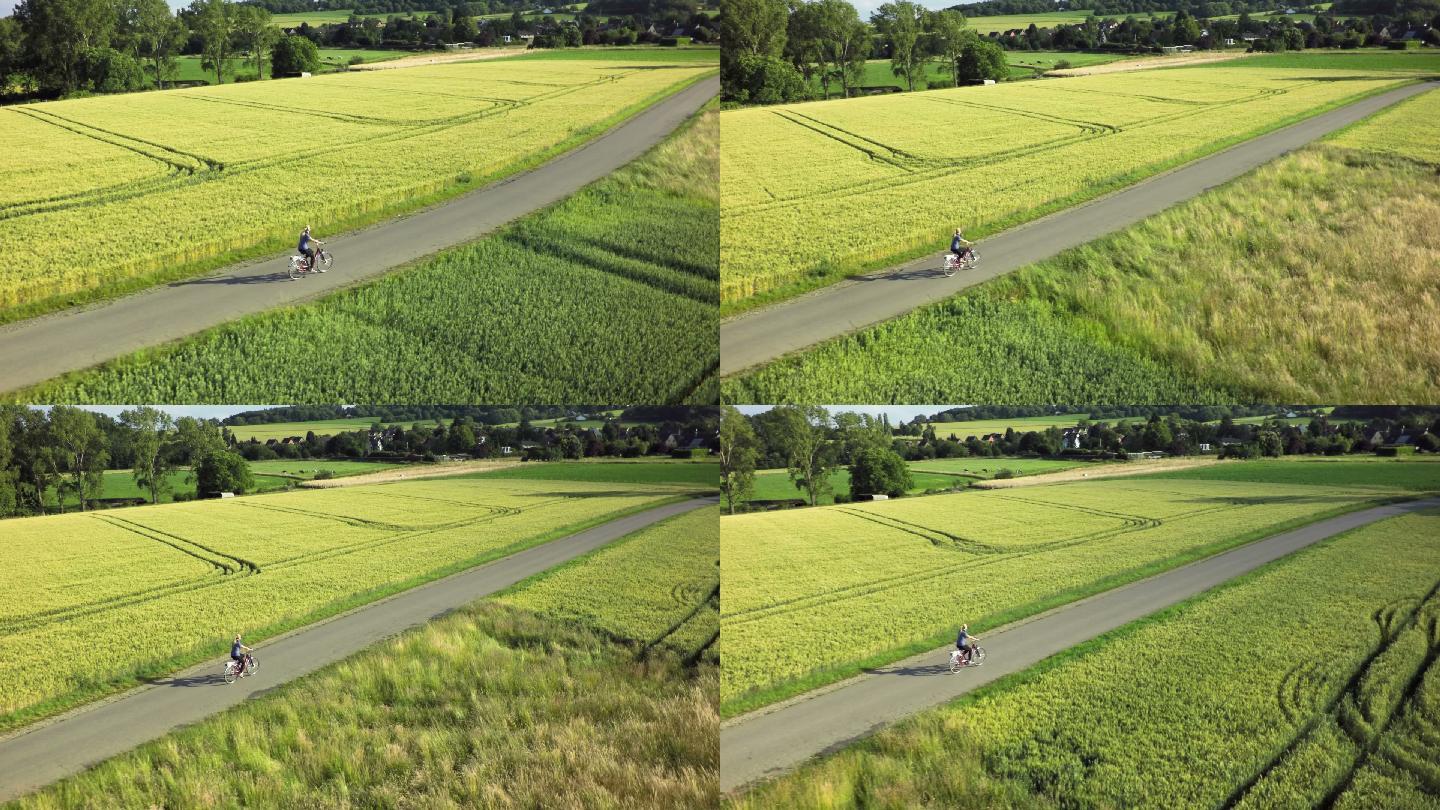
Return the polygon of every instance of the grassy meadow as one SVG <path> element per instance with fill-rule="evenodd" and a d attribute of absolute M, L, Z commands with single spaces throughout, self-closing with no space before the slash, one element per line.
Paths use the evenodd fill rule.
<path fill-rule="evenodd" d="M 1432 401 L 1440 395 L 1440 347 L 1419 324 L 1440 322 L 1440 299 L 1426 293 L 1440 269 L 1440 232 L 1428 225 L 1440 220 L 1440 152 L 1430 124 L 1440 113 L 1440 92 L 1432 89 L 1323 142 L 1293 153 L 1221 187 L 1121 231 L 897 319 L 830 342 L 724 383 L 726 399 L 745 402 L 810 401 L 841 403 L 914 401 L 1053 402 L 1202 402 Z"/>
<path fill-rule="evenodd" d="M 240 442 L 254 439 L 262 442 L 272 439 L 282 440 L 289 437 L 303 437 L 309 432 L 314 432 L 318 436 L 326 436 L 344 432 L 367 430 L 380 420 L 373 417 L 357 417 L 351 418 L 289 423 L 266 423 L 260 424 L 228 426 L 227 428 Z M 429 427 L 438 424 L 448 424 L 449 420 L 421 420 L 413 422 L 384 423 L 385 427 L 400 426 L 411 428 L 416 426 Z"/>
<path fill-rule="evenodd" d="M 920 713 L 858 744 L 726 802 L 731 808 L 831 808 L 869 806 L 874 796 L 890 807 L 1053 808 L 1292 807 L 1433 808 L 1435 729 L 1440 720 L 1440 580 L 1439 509 L 1383 520 L 1303 550 L 1214 590 L 1070 650 L 943 706 Z"/>
<path fill-rule="evenodd" d="M 108 402 L 448 402 L 713 402 L 718 395 L 717 118 L 708 111 L 641 158 L 554 206 L 522 219 L 487 238 L 445 251 L 378 280 L 311 303 L 251 316 L 158 349 L 144 351 L 14 396 L 25 401 Z"/>
<path fill-rule="evenodd" d="M 719 464 L 709 460 L 686 461 L 616 460 L 525 463 L 499 470 L 472 474 L 475 478 L 494 479 L 580 481 L 598 483 L 668 484 L 717 489 L 719 484 Z"/>

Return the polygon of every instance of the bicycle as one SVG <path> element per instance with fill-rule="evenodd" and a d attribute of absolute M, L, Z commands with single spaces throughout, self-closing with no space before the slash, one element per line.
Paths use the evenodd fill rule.
<path fill-rule="evenodd" d="M 970 647 L 970 655 L 967 661 L 963 655 L 958 654 L 958 650 L 951 653 L 949 669 L 951 673 L 959 673 L 963 668 L 978 666 L 983 662 L 986 656 L 986 652 L 983 647 L 977 646 Z"/>
<path fill-rule="evenodd" d="M 291 256 L 289 262 L 289 278 L 296 281 L 303 275 L 310 273 L 326 273 L 333 261 L 332 255 L 326 250 L 322 248 L 316 252 L 313 263 L 306 256 L 299 254 Z"/>
<path fill-rule="evenodd" d="M 973 269 L 979 262 L 979 252 L 972 249 L 962 258 L 952 253 L 946 253 L 942 271 L 945 277 L 952 277 L 957 271 Z"/>
<path fill-rule="evenodd" d="M 253 674 L 259 668 L 253 653 L 245 653 L 245 667 L 242 673 L 240 669 L 238 661 L 232 659 L 226 662 L 223 675 L 224 679 L 227 684 L 232 684 L 239 678 L 248 676 Z"/>

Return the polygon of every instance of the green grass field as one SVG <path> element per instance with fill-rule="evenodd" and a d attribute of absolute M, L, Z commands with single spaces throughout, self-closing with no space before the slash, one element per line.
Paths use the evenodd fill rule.
<path fill-rule="evenodd" d="M 1057 61 L 1068 61 L 1074 68 L 1116 61 L 1123 56 L 1089 53 L 1006 51 L 1006 60 L 1011 69 L 1012 78 L 1027 78 L 1053 68 Z M 889 60 L 870 60 L 865 63 L 865 69 L 861 83 L 865 87 L 894 86 L 909 89 L 903 79 L 894 75 Z M 953 76 L 946 66 L 937 62 L 929 62 L 925 67 L 926 82 L 949 82 L 953 80 Z M 820 98 L 821 88 L 820 81 L 816 78 L 811 80 L 811 88 L 816 98 Z M 830 92 L 832 97 L 839 97 L 841 90 L 839 83 L 831 83 Z M 917 83 L 917 90 L 927 89 Z"/>
<path fill-rule="evenodd" d="M 269 439 L 281 440 L 290 437 L 303 437 L 309 432 L 314 432 L 318 436 L 326 436 L 344 432 L 367 430 L 378 421 L 383 421 L 372 417 L 357 417 L 357 418 L 287 423 L 275 423 L 235 426 L 227 428 L 240 442 L 253 439 L 263 442 Z M 449 424 L 449 419 L 394 423 L 384 422 L 386 427 L 399 425 L 409 428 L 416 426 L 429 427 L 439 424 Z"/>
<path fill-rule="evenodd" d="M 143 499 L 148 503 L 150 496 L 149 490 L 143 490 L 135 484 L 132 470 L 108 470 L 103 473 L 101 491 L 93 497 L 100 500 Z M 257 469 L 257 463 L 251 463 L 255 487 L 249 494 L 287 489 L 292 483 L 288 476 L 269 474 L 269 470 Z M 176 493 L 194 494 L 196 485 L 186 480 L 189 474 L 187 470 L 177 470 L 168 475 L 169 491 L 161 494 L 160 503 L 172 503 Z M 59 511 L 60 505 L 56 492 L 53 487 L 47 491 L 46 504 L 49 510 Z M 71 493 L 67 493 L 64 504 L 66 511 L 78 508 L 78 499 Z"/>
<path fill-rule="evenodd" d="M 1440 491 L 1440 457 L 1409 456 L 1403 459 L 1370 456 L 1353 458 L 1288 458 L 1281 460 L 1254 460 L 1152 474 L 1146 478 L 1203 481 L 1225 481 L 1273 484 L 1309 484 L 1327 486 L 1417 491 Z"/>
<path fill-rule="evenodd" d="M 706 650 L 719 634 L 715 603 L 718 552 L 716 510 L 704 509 L 664 522 L 394 639 L 45 789 L 19 803 L 25 809 L 112 805 L 186 807 L 552 806 L 560 794 L 577 806 L 657 808 L 716 806 L 718 761 L 717 662 Z"/>
<path fill-rule="evenodd" d="M 322 10 L 324 11 L 281 13 L 272 15 L 272 23 L 281 28 L 297 27 L 304 23 L 314 26 L 346 22 L 353 12 L 349 10 Z M 392 16 L 406 18 L 413 16 L 422 19 L 433 15 L 432 10 L 388 14 L 362 14 L 361 18 L 372 18 L 384 20 Z"/>
<path fill-rule="evenodd" d="M 1062 429 L 1076 426 L 1080 421 L 1089 419 L 1089 413 L 1073 413 L 1044 416 L 1020 417 L 1013 418 L 930 423 L 938 437 L 947 438 L 953 435 L 962 441 L 972 435 L 977 437 L 994 433 L 1004 433 L 1010 427 L 1018 432 L 1033 431 L 1042 431 L 1052 427 Z"/>
<path fill-rule="evenodd" d="M 978 633 L 1324 516 L 1409 494 L 1405 489 L 1147 478 L 1139 477 L 965 493 L 871 503 L 721 517 L 723 670 L 722 711 L 729 716 L 786 698 L 947 642 L 960 622 L 969 622 Z"/>
<path fill-rule="evenodd" d="M 598 460 L 567 462 L 528 462 L 494 471 L 464 476 L 487 479 L 559 480 L 601 483 L 661 484 L 692 485 L 708 488 L 719 488 L 719 464 L 713 461 L 655 461 L 645 460 L 623 461 Z"/>
<path fill-rule="evenodd" d="M 592 46 L 577 48 L 551 49 L 539 49 L 514 57 L 516 59 L 542 61 L 567 61 L 572 60 L 595 61 L 611 61 L 633 63 L 656 63 L 702 65 L 713 64 L 719 66 L 719 49 L 717 45 L 695 44 L 690 46 L 676 47 L 650 46 Z"/>
<path fill-rule="evenodd" d="M 718 395 L 718 169 L 718 120 L 707 112 L 645 156 L 554 206 L 525 218 L 484 239 L 445 251 L 371 283 L 307 304 L 251 316 L 161 348 L 138 353 L 23 395 L 28 401 L 293 402 L 714 402 Z"/>
<path fill-rule="evenodd" d="M 249 465 L 253 473 L 302 480 L 312 480 L 320 471 L 327 471 L 336 478 L 382 471 L 407 465 L 402 464 L 378 462 L 322 459 L 279 459 L 264 461 L 251 461 Z"/>
<path fill-rule="evenodd" d="M 409 51 L 330 48 L 321 48 L 319 52 L 323 70 L 329 71 L 346 69 L 353 57 L 358 57 L 366 63 L 380 62 L 415 55 Z M 172 79 L 185 82 L 202 81 L 213 84 L 215 80 L 214 72 L 201 68 L 202 56 L 179 56 L 177 60 L 177 71 Z M 231 61 L 231 67 L 226 76 L 226 83 L 234 82 L 239 77 L 252 77 L 256 75 L 253 60 L 241 58 Z M 264 66 L 264 78 L 269 79 L 271 75 L 268 60 Z"/>
<path fill-rule="evenodd" d="M 734 808 L 867 806 L 866 797 L 884 796 L 884 806 L 1002 808 L 1334 807 L 1347 809 L 1434 807 L 1436 733 L 1440 723 L 1440 543 L 1440 510 L 1385 520 L 1302 551 L 1173 608 L 1100 637 L 942 707 L 921 713 L 859 744 L 728 803 Z"/>
<path fill-rule="evenodd" d="M 751 501 L 806 499 L 806 494 L 794 486 L 785 470 L 767 470 L 757 472 Z M 965 484 L 969 479 L 963 476 L 924 471 L 912 466 L 911 471 L 913 484 L 907 494 L 917 494 L 932 490 L 948 490 Z M 834 495 L 839 494 L 848 498 L 850 494 L 850 474 L 848 469 L 841 468 L 830 475 L 831 492 L 820 497 L 819 504 L 834 504 Z"/>
<path fill-rule="evenodd" d="M 1368 401 L 1378 394 L 1388 401 L 1432 402 L 1440 393 L 1440 346 L 1414 324 L 1440 320 L 1440 300 L 1413 294 L 1434 276 L 1440 233 L 1426 224 L 1440 219 L 1440 148 L 1429 125 L 1440 112 L 1440 92 L 1432 89 L 1373 118 L 1122 231 L 886 323 L 834 340 L 723 383 L 725 398 L 734 402 L 806 401 L 836 403 L 968 401 L 989 403 L 1098 402 L 1158 403 Z M 1219 68 L 1153 71 L 1170 75 L 1218 75 Z M 1397 229 L 1414 237 L 1394 240 Z M 1273 72 L 1246 68 L 1248 76 Z"/>
<path fill-rule="evenodd" d="M 1022 458 L 986 458 L 968 457 L 911 462 L 912 469 L 944 472 L 979 479 L 993 479 L 1001 470 L 1008 471 L 1015 477 L 1056 472 L 1083 466 L 1097 467 L 1106 466 L 1100 463 L 1091 463 L 1061 460 Z"/>
<path fill-rule="evenodd" d="M 1416 51 L 1394 51 L 1382 49 L 1364 49 L 1351 51 L 1320 50 L 1257 55 L 1244 60 L 1243 65 L 1247 68 L 1331 70 L 1345 70 L 1412 73 L 1422 75 L 1440 74 L 1440 50 L 1432 49 Z M 1233 67 L 1234 63 L 1217 62 L 1196 66 L 1210 68 Z"/>

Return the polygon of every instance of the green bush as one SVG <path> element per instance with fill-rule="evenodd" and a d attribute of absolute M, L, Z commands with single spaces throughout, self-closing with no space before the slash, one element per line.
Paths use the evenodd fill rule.
<path fill-rule="evenodd" d="M 328 480 L 334 478 L 334 471 L 327 469 L 322 469 L 317 471 L 312 480 Z"/>

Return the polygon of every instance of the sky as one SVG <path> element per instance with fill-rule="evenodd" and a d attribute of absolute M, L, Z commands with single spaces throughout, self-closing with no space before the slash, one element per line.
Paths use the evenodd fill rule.
<path fill-rule="evenodd" d="M 889 416 L 891 424 L 898 424 L 909 421 L 918 415 L 928 416 L 943 411 L 962 406 L 958 405 L 913 405 L 897 406 L 893 405 L 875 406 L 847 405 L 826 405 L 828 412 L 852 412 L 869 414 L 875 416 L 885 414 Z M 741 405 L 736 408 L 745 415 L 753 415 L 770 410 L 774 406 L 764 405 Z"/>

